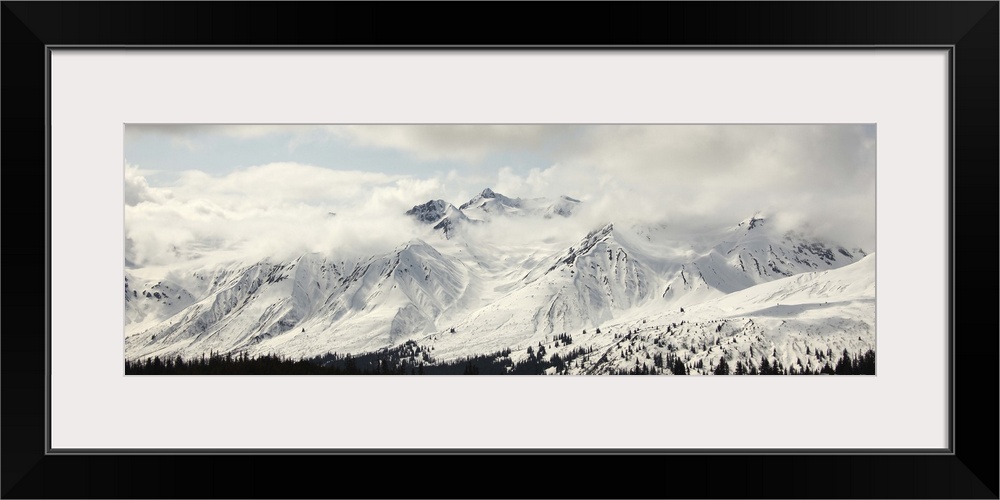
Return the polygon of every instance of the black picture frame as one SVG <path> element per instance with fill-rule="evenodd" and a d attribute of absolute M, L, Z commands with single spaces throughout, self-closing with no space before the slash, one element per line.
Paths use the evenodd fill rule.
<path fill-rule="evenodd" d="M 704 2 L 555 4 L 544 10 L 537 4 L 232 2 L 3 2 L 2 7 L 2 163 L 7 177 L 5 215 L 10 238 L 3 249 L 8 281 L 0 353 L 2 372 L 2 494 L 3 498 L 378 497 L 490 497 L 889 498 L 998 498 L 997 330 L 992 315 L 977 311 L 979 303 L 994 304 L 998 157 L 998 28 L 999 2 Z M 475 453 L 422 455 L 176 454 L 49 454 L 46 436 L 47 335 L 49 267 L 47 89 L 49 47 L 156 47 L 405 46 L 415 44 L 425 47 L 587 47 L 591 48 L 740 47 L 816 48 L 949 47 L 952 78 L 951 314 L 952 318 L 952 446 L 948 454 L 787 454 L 571 455 L 525 454 L 486 457 Z M 374 485 L 359 480 L 357 470 L 385 474 L 386 480 Z"/>

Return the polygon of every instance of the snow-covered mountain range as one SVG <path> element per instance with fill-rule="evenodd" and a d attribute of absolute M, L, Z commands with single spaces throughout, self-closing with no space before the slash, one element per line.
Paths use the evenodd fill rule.
<path fill-rule="evenodd" d="M 434 237 L 413 240 L 375 255 L 342 260 L 315 252 L 292 259 L 205 265 L 179 264 L 168 269 L 125 269 L 125 354 L 128 359 L 181 356 L 187 358 L 216 353 L 278 354 L 296 359 L 330 353 L 365 353 L 413 342 L 443 361 L 511 349 L 511 360 L 529 356 L 529 349 L 545 345 L 548 353 L 572 358 L 569 351 L 583 347 L 593 354 L 568 365 L 566 373 L 614 373 L 657 360 L 678 358 L 706 373 L 723 359 L 755 365 L 764 356 L 787 367 L 818 368 L 826 354 L 875 348 L 875 256 L 856 248 L 773 228 L 768 219 L 756 215 L 724 226 L 695 232 L 678 230 L 668 225 L 607 222 L 566 245 L 548 242 L 516 247 L 504 242 L 466 238 L 466 228 L 491 224 L 501 217 L 523 217 L 554 224 L 574 214 L 583 202 L 569 197 L 524 199 L 508 197 L 487 189 L 459 206 L 440 199 L 419 203 L 405 213 L 415 224 L 432 226 Z"/>

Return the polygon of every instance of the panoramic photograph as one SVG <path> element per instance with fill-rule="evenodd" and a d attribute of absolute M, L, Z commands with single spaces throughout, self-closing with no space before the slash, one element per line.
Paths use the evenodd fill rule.
<path fill-rule="evenodd" d="M 126 124 L 124 128 L 124 362 L 126 375 L 870 375 L 876 374 L 876 126 L 872 124 L 750 125 L 459 124 L 381 125 Z"/>

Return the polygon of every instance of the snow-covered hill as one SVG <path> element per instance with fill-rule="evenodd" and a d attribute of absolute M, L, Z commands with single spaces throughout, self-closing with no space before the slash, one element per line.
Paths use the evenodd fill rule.
<path fill-rule="evenodd" d="M 755 366 L 764 355 L 787 366 L 815 367 L 825 353 L 874 347 L 874 256 L 791 232 L 775 232 L 768 220 L 757 215 L 731 225 L 695 233 L 676 230 L 668 225 L 604 224 L 564 245 L 551 241 L 525 245 L 468 236 L 461 228 L 467 224 L 488 224 L 497 216 L 571 217 L 580 201 L 565 197 L 555 200 L 510 198 L 487 189 L 458 208 L 443 200 L 430 200 L 405 212 L 417 223 L 442 231 L 444 238 L 417 239 L 383 253 L 346 261 L 315 252 L 291 260 L 188 266 L 180 264 L 168 270 L 130 269 L 125 272 L 125 350 L 128 359 L 181 356 L 187 358 L 216 353 L 278 354 L 298 359 L 322 354 L 371 352 L 412 341 L 433 351 L 434 359 L 449 360 L 511 348 L 513 357 L 528 355 L 527 347 L 548 345 L 550 355 L 568 347 L 567 340 L 553 341 L 558 336 L 573 335 L 575 349 L 584 346 L 601 354 L 580 359 L 566 370 L 576 373 L 614 373 L 641 366 L 643 355 L 683 361 L 695 372 L 711 370 L 723 356 Z"/>
<path fill-rule="evenodd" d="M 836 364 L 845 348 L 851 355 L 875 348 L 875 258 L 873 254 L 842 268 L 797 275 L 754 286 L 695 306 L 667 308 L 651 304 L 636 308 L 594 327 L 569 329 L 552 335 L 537 335 L 510 346 L 510 360 L 522 363 L 531 353 L 543 349 L 547 356 L 557 355 L 568 362 L 565 374 L 606 374 L 653 368 L 670 373 L 672 362 L 679 360 L 690 374 L 710 374 L 724 357 L 733 370 L 739 362 L 749 369 L 761 369 L 763 357 L 772 366 L 779 365 L 787 369 L 817 371 L 827 363 Z M 495 343 L 475 351 L 467 348 L 476 336 L 458 334 L 437 334 L 417 341 L 442 358 L 459 358 L 477 352 L 496 352 Z"/>

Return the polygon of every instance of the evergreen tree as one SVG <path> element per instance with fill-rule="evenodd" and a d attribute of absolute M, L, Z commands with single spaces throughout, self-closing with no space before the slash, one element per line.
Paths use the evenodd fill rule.
<path fill-rule="evenodd" d="M 842 354 L 841 358 L 837 363 L 835 369 L 835 373 L 838 375 L 849 375 L 853 374 L 853 369 L 850 355 L 847 349 L 845 348 Z"/>
<path fill-rule="evenodd" d="M 771 365 L 769 361 L 766 356 L 762 356 L 760 366 L 760 375 L 771 375 L 772 373 Z"/>
<path fill-rule="evenodd" d="M 855 364 L 854 374 L 875 375 L 875 353 L 872 349 L 868 349 L 865 353 L 858 358 Z"/>
<path fill-rule="evenodd" d="M 737 375 L 747 375 L 748 373 L 745 366 L 742 362 L 741 360 L 737 360 L 736 368 L 735 369 L 734 374 Z"/>
<path fill-rule="evenodd" d="M 466 375 L 479 375 L 479 368 L 473 364 L 471 358 L 467 358 L 467 362 L 463 374 Z"/>
<path fill-rule="evenodd" d="M 673 365 L 671 368 L 672 373 L 675 375 L 689 375 L 688 371 L 685 365 L 679 358 L 675 358 Z"/>
<path fill-rule="evenodd" d="M 724 356 L 720 358 L 719 365 L 715 369 L 713 373 L 716 375 L 730 375 L 730 369 L 726 360 Z"/>

